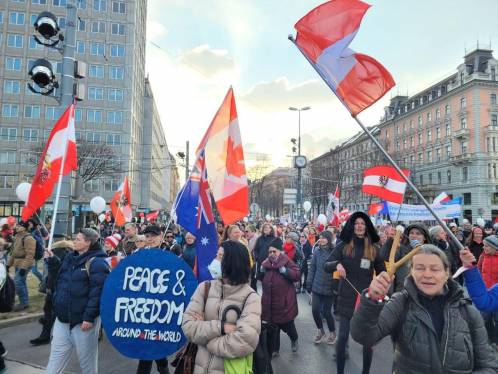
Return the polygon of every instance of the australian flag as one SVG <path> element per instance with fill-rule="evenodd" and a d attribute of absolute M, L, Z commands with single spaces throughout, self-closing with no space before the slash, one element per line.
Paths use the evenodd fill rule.
<path fill-rule="evenodd" d="M 190 176 L 183 187 L 178 193 L 175 204 L 175 210 L 178 224 L 194 235 L 196 238 L 196 251 L 197 277 L 200 282 L 206 280 L 213 279 L 207 267 L 216 256 L 218 248 L 218 235 L 217 235 L 206 168 L 204 150 L 201 150 L 199 153 Z"/>

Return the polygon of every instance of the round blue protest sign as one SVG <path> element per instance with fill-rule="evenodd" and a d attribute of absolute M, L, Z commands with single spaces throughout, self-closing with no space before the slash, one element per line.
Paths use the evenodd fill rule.
<path fill-rule="evenodd" d="M 197 286 L 197 281 L 190 267 L 181 259 L 172 253 L 156 249 L 140 251 L 123 259 L 116 268 L 112 270 L 105 282 L 101 298 L 101 317 L 104 329 L 108 338 L 114 347 L 124 356 L 135 359 L 152 360 L 163 358 L 177 351 L 187 342 L 181 328 L 183 314 Z"/>

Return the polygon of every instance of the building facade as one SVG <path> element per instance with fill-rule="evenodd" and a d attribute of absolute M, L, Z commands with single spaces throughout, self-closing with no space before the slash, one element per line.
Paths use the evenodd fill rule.
<path fill-rule="evenodd" d="M 463 216 L 474 221 L 480 217 L 493 220 L 498 217 L 498 178 L 497 174 L 498 156 L 498 82 L 497 78 L 498 62 L 494 57 L 491 50 L 481 48 L 468 53 L 454 74 L 412 96 L 395 96 L 385 111 L 385 115 L 378 125 L 372 128 L 376 137 L 400 166 L 411 170 L 411 179 L 430 203 L 435 196 L 444 191 L 453 197 L 463 196 Z M 363 194 L 361 190 L 363 168 L 387 162 L 365 134 L 358 134 L 334 149 L 310 162 L 312 180 L 310 185 L 315 187 L 321 197 L 335 189 L 334 183 L 339 183 L 342 190 L 341 205 L 354 210 L 367 210 L 371 197 Z M 418 198 L 407 188 L 404 202 L 418 204 Z M 328 181 L 320 182 L 319 178 L 324 175 Z"/>
<path fill-rule="evenodd" d="M 154 208 L 164 203 L 169 191 L 160 191 L 167 181 L 164 176 L 149 176 L 144 183 L 149 183 L 149 196 L 141 196 L 143 176 L 142 165 L 144 158 L 142 148 L 144 143 L 153 144 L 150 140 L 144 140 L 144 134 L 158 134 L 157 144 L 161 144 L 164 134 L 158 133 L 160 125 L 157 117 L 146 122 L 144 106 L 148 104 L 145 75 L 146 20 L 147 0 L 74 0 L 78 9 L 78 22 L 76 35 L 75 58 L 88 64 L 87 78 L 82 80 L 86 87 L 85 99 L 77 104 L 75 118 L 77 143 L 104 144 L 110 149 L 119 166 L 100 177 L 85 182 L 73 205 L 73 212 L 79 214 L 89 210 L 88 201 L 99 194 L 109 202 L 125 175 L 129 177 L 133 206 L 143 208 Z M 21 182 L 31 180 L 36 168 L 29 159 L 37 159 L 36 148 L 44 144 L 52 127 L 59 116 L 59 105 L 53 96 L 43 96 L 33 93 L 27 88 L 28 72 L 35 60 L 41 57 L 51 61 L 59 82 L 62 65 L 61 54 L 56 50 L 38 45 L 33 38 L 34 30 L 33 24 L 41 11 L 49 11 L 57 16 L 61 31 L 65 32 L 66 4 L 73 0 L 10 0 L 0 2 L 0 86 L 0 197 L 0 216 L 20 215 L 19 204 L 15 194 L 15 187 Z M 159 152 L 154 145 L 151 150 L 152 158 L 158 157 L 157 162 L 162 163 L 170 152 Z M 152 130 L 144 130 L 145 122 L 153 126 Z"/>

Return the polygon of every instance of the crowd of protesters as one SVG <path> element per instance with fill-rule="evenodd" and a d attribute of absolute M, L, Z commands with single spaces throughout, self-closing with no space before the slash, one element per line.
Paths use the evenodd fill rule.
<path fill-rule="evenodd" d="M 269 361 L 279 356 L 281 330 L 290 338 L 292 354 L 299 354 L 299 332 L 294 319 L 301 313 L 311 313 L 316 328 L 314 339 L 300 344 L 326 344 L 336 346 L 332 353 L 339 374 L 344 373 L 348 356 L 348 341 L 350 336 L 363 346 L 363 373 L 369 373 L 374 352 L 372 347 L 385 336 L 391 336 L 394 351 L 393 373 L 496 373 L 498 369 L 498 226 L 487 223 L 483 226 L 473 225 L 468 221 L 447 223 L 449 228 L 465 249 L 452 241 L 441 226 L 415 222 L 397 228 L 390 224 L 374 225 L 369 216 L 356 211 L 339 227 L 308 223 L 300 224 L 271 221 L 242 222 L 226 226 L 218 223 L 219 249 L 216 257 L 208 268 L 214 280 L 200 283 L 185 313 L 182 327 L 187 338 L 198 346 L 194 372 L 223 373 L 223 358 L 246 357 L 257 349 L 262 331 L 269 328 L 267 346 Z M 194 269 L 197 255 L 196 237 L 175 224 L 166 225 L 129 223 L 119 229 L 106 224 L 84 228 L 72 239 L 62 236 L 55 237 L 53 245 L 40 258 L 39 247 L 47 245 L 48 229 L 34 220 L 1 227 L 0 252 L 7 268 L 13 275 L 18 302 L 11 310 L 20 311 L 29 308 L 28 272 L 32 272 L 40 283 L 39 291 L 46 294 L 40 335 L 29 342 L 34 345 L 52 344 L 46 372 L 58 373 L 63 371 L 74 350 L 83 373 L 97 373 L 98 341 L 101 336 L 99 310 L 100 295 L 107 275 L 123 258 L 141 250 L 157 248 L 174 253 Z M 397 229 L 403 232 L 395 257 L 396 262 L 415 248 L 419 249 L 412 259 L 392 272 L 385 271 Z M 240 305 L 240 312 L 222 321 L 219 313 L 230 304 Z M 299 293 L 308 293 L 311 307 L 306 311 L 298 310 Z M 136 373 L 151 373 L 153 361 L 139 360 Z M 155 362 L 158 373 L 169 373 L 168 357 Z M 5 368 L 2 352 L 6 352 L 0 342 L 0 372 Z M 452 279 L 460 267 L 464 275 Z"/>

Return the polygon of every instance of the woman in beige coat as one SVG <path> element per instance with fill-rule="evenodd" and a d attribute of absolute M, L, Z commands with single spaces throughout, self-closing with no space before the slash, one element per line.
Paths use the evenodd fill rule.
<path fill-rule="evenodd" d="M 206 305 L 204 305 L 205 282 L 200 284 L 194 294 L 183 316 L 182 328 L 189 341 L 198 345 L 198 351 L 196 357 L 194 374 L 205 373 L 215 374 L 224 373 L 224 359 L 244 357 L 254 352 L 258 344 L 261 327 L 261 297 L 249 286 L 250 268 L 250 261 L 247 249 L 239 242 L 229 240 L 222 243 L 224 251 L 222 262 L 222 278 L 211 281 Z M 227 314 L 226 322 L 222 323 L 222 315 L 225 309 L 234 306 L 241 310 L 241 315 L 237 319 L 237 313 L 231 309 Z"/>

